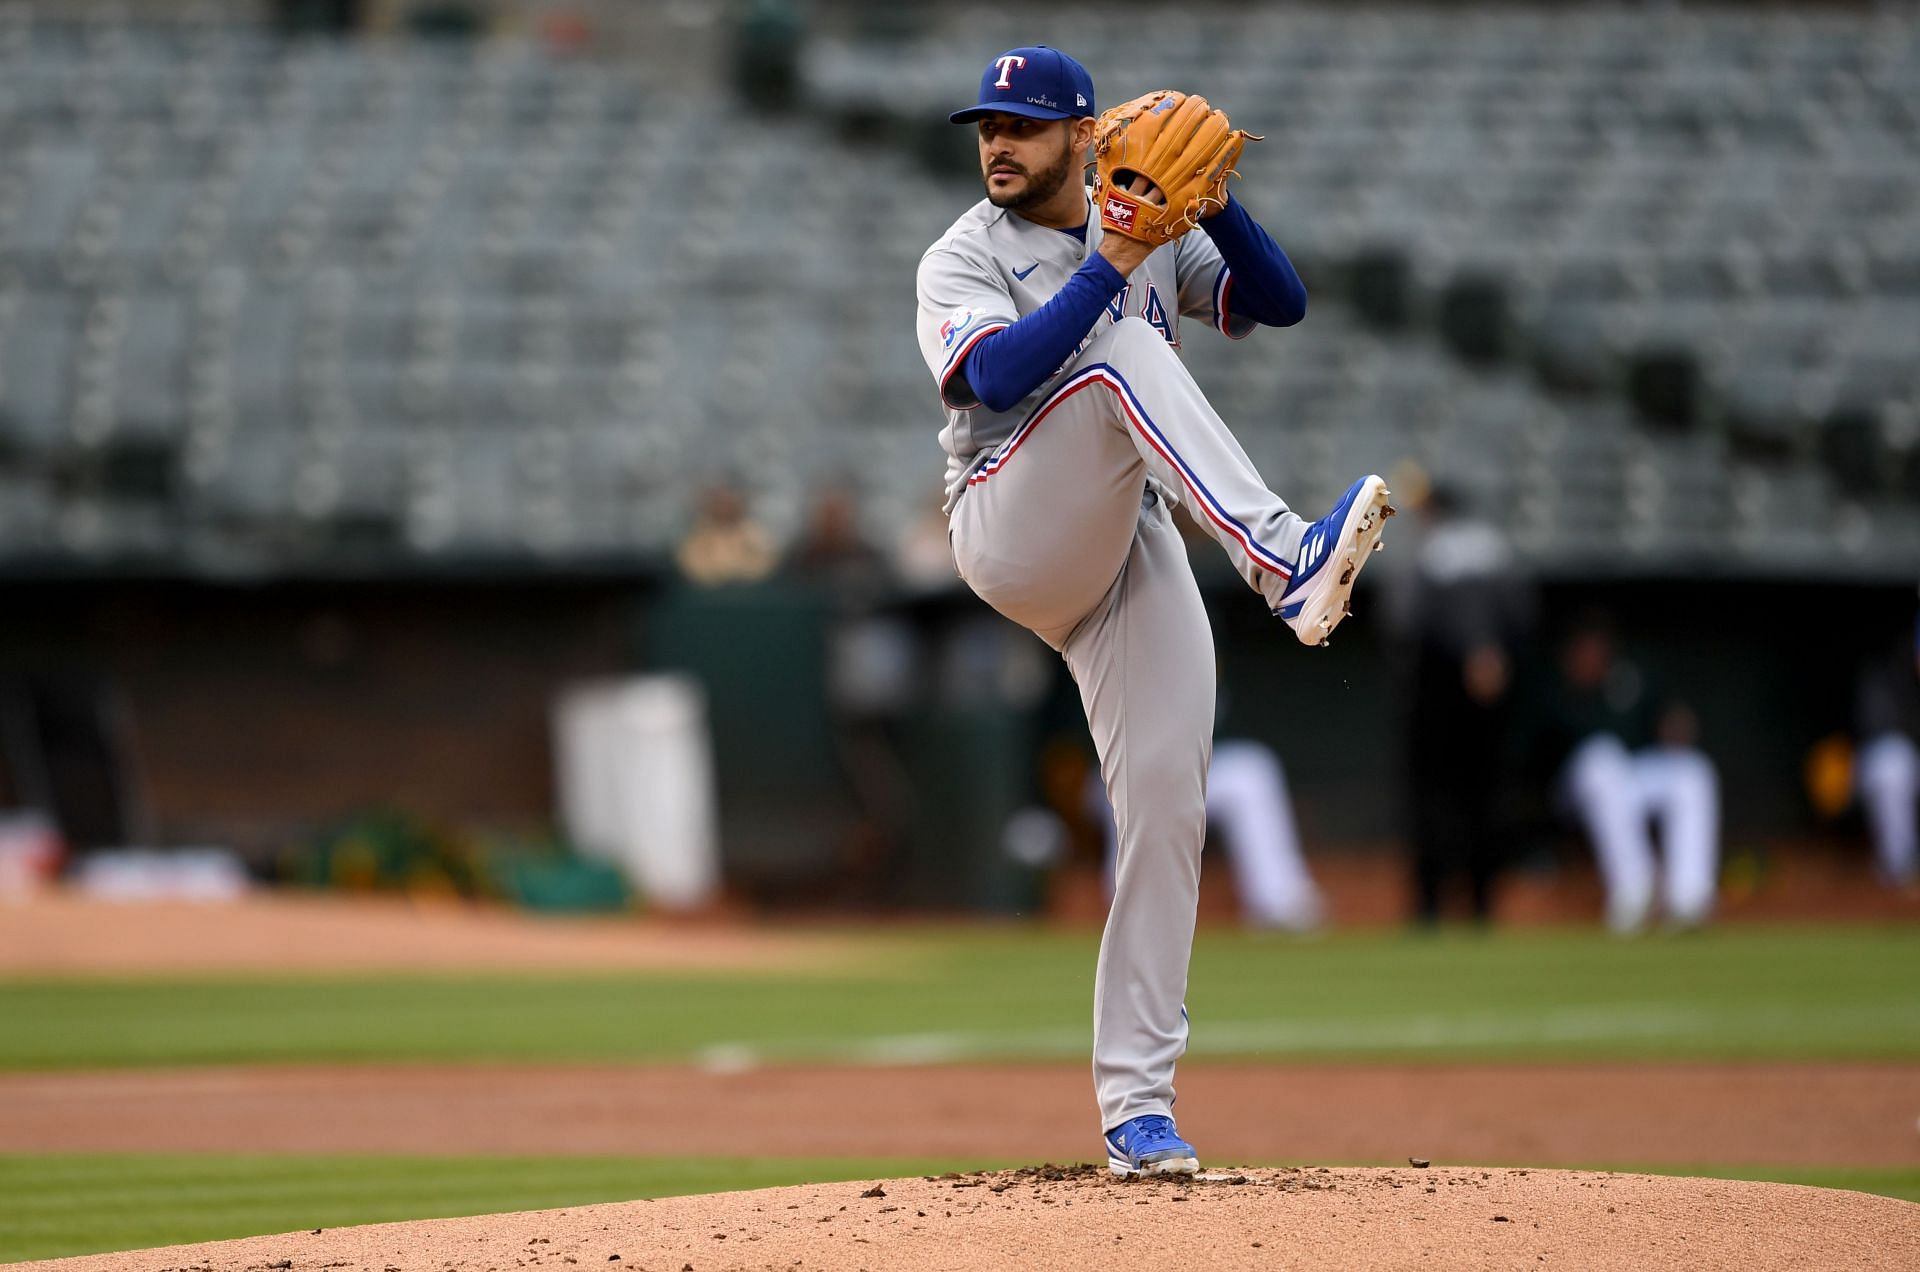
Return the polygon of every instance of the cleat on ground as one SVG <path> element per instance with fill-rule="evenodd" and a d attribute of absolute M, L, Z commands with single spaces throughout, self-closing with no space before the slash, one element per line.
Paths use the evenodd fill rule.
<path fill-rule="evenodd" d="M 1148 1175 L 1177 1174 L 1195 1174 L 1199 1171 L 1196 1149 L 1178 1136 L 1172 1118 L 1162 1115 L 1144 1115 L 1124 1122 L 1108 1131 L 1105 1137 L 1110 1169 L 1116 1175 L 1126 1178 Z"/>

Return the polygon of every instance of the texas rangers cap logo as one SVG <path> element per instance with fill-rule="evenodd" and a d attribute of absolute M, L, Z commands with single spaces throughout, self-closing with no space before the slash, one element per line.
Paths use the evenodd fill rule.
<path fill-rule="evenodd" d="M 977 103 L 948 115 L 951 123 L 970 123 L 985 115 L 1002 112 L 1045 121 L 1097 115 L 1092 78 L 1082 65 L 1064 52 L 1041 45 L 1015 48 L 991 59 L 982 75 Z"/>

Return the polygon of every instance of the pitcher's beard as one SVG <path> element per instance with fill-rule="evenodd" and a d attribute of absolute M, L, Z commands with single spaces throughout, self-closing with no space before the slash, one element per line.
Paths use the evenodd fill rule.
<path fill-rule="evenodd" d="M 1073 169 L 1073 154 L 1071 148 L 1064 148 L 1057 163 L 1037 173 L 1029 172 L 1027 185 L 1020 193 L 1013 195 L 995 195 L 988 186 L 988 200 L 998 208 L 1017 211 L 1046 202 L 1055 196 L 1065 183 Z"/>

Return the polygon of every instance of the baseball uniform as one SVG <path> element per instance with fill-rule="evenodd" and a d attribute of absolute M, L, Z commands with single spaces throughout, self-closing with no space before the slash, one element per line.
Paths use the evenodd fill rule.
<path fill-rule="evenodd" d="M 1174 1065 L 1187 1046 L 1186 983 L 1195 921 L 1215 695 L 1212 632 L 1170 508 L 1183 501 L 1252 587 L 1311 644 L 1338 622 L 1354 572 L 1377 541 L 1387 491 L 1378 478 L 1362 478 L 1327 518 L 1308 523 L 1272 492 L 1179 359 L 1184 333 L 1204 325 L 1241 338 L 1256 324 L 1232 309 L 1233 274 L 1210 233 L 1191 232 L 1155 250 L 1123 281 L 1098 254 L 1103 229 L 1090 204 L 1084 226 L 1056 230 L 982 199 L 926 251 L 917 276 L 917 339 L 943 405 L 951 541 L 960 575 L 983 600 L 1060 651 L 1075 678 L 1097 750 L 1119 837 L 1114 893 L 1096 970 L 1093 1069 L 1099 1110 L 1116 1171 L 1127 1162 L 1111 1130 L 1143 1118 L 1171 1119 Z M 1017 323 L 1030 332 L 1061 312 L 1051 301 L 1103 288 L 1106 302 L 1060 364 L 1016 400 L 986 405 L 969 356 Z M 997 57 L 983 78 L 981 104 L 952 116 L 959 123 L 994 112 L 1058 119 L 1091 113 L 1092 82 L 1072 59 L 1037 46 Z M 1236 206 L 1231 224 L 1271 242 Z M 1170 1137 L 1184 1154 L 1175 1169 L 1196 1169 L 1191 1146 Z"/>

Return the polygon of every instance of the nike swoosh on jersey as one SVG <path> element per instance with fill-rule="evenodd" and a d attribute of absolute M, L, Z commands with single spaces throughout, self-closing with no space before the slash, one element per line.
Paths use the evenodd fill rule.
<path fill-rule="evenodd" d="M 1023 270 L 1013 270 L 1014 277 L 1018 280 L 1023 281 L 1033 272 L 1038 268 L 1038 261 Z"/>

